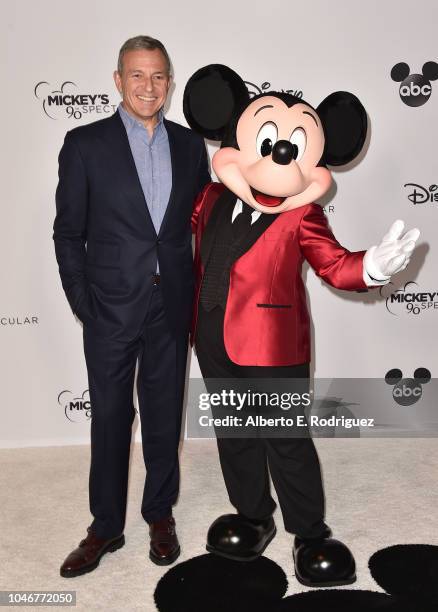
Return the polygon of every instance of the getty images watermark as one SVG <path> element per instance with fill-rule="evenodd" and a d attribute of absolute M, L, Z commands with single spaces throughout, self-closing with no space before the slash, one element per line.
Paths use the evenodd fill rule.
<path fill-rule="evenodd" d="M 312 403 L 310 391 L 302 393 L 294 392 L 274 392 L 252 391 L 239 392 L 234 389 L 223 389 L 219 392 L 207 393 L 201 393 L 199 397 L 199 411 L 209 411 L 216 409 L 226 413 L 221 416 L 211 416 L 205 413 L 199 417 L 199 425 L 203 427 L 248 428 L 246 427 L 291 428 L 326 427 L 341 426 L 349 429 L 355 427 L 374 427 L 374 418 L 352 418 L 334 415 L 326 416 L 312 414 L 306 415 L 304 411 L 293 416 L 268 416 L 274 411 L 280 410 L 288 411 L 294 408 L 309 408 Z M 230 409 L 238 412 L 242 411 L 250 413 L 243 417 L 228 413 Z M 258 411 L 264 411 L 261 415 Z"/>
<path fill-rule="evenodd" d="M 400 373 L 397 379 L 394 375 L 389 382 L 387 374 L 377 379 L 362 378 L 358 379 L 292 379 L 191 379 L 188 389 L 187 416 L 187 434 L 189 438 L 238 437 L 306 437 L 310 435 L 320 437 L 438 437 L 438 410 L 435 399 L 438 392 L 437 381 L 428 374 L 428 378 L 420 381 L 413 379 L 413 386 L 422 385 L 422 393 L 415 393 L 415 401 L 401 400 L 393 389 L 393 385 L 407 394 L 408 385 Z"/>

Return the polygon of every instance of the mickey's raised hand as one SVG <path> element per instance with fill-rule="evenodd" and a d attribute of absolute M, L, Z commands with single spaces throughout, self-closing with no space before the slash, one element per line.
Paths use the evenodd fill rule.
<path fill-rule="evenodd" d="M 379 284 L 386 284 L 393 275 L 405 269 L 409 262 L 410 258 L 420 234 L 419 229 L 415 228 L 410 230 L 403 235 L 405 225 L 402 220 L 397 220 L 392 225 L 378 246 L 374 246 L 367 250 L 364 257 L 364 280 L 368 286 Z"/>

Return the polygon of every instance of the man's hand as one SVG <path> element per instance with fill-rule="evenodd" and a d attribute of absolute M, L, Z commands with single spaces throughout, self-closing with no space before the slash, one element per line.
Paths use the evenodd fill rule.
<path fill-rule="evenodd" d="M 386 284 L 392 275 L 401 271 L 408 265 L 410 258 L 420 234 L 419 229 L 415 228 L 407 232 L 402 236 L 404 229 L 404 222 L 400 220 L 396 220 L 392 225 L 386 235 L 384 236 L 380 245 L 371 247 L 365 254 L 364 259 L 364 279 L 367 285 L 378 284 Z"/>

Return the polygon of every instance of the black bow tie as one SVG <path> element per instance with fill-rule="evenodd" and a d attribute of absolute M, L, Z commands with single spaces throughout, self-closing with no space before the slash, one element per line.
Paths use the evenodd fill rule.
<path fill-rule="evenodd" d="M 236 217 L 232 225 L 233 233 L 235 237 L 239 237 L 247 233 L 251 229 L 252 214 L 255 210 L 244 202 L 242 202 L 242 210 Z"/>

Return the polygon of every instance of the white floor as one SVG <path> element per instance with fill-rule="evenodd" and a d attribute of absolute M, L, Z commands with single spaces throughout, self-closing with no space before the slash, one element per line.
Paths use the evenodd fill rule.
<path fill-rule="evenodd" d="M 88 511 L 88 482 L 89 448 L 83 446 L 77 447 L 0 450 L 0 482 L 2 497 L 0 508 L 1 537 L 0 558 L 0 590 L 75 590 L 77 598 L 76 610 L 138 611 L 155 612 L 153 593 L 158 580 L 169 568 L 160 568 L 149 562 L 147 527 L 139 513 L 144 475 L 141 450 L 138 444 L 133 447 L 125 547 L 113 554 L 106 555 L 96 571 L 69 581 L 59 576 L 59 567 L 64 558 L 86 534 L 86 527 L 91 521 Z M 438 545 L 438 441 L 434 439 L 317 439 L 316 443 L 323 468 L 327 503 L 327 520 L 336 536 L 348 543 L 355 555 L 358 568 L 358 580 L 354 587 L 378 590 L 367 569 L 368 558 L 377 549 L 397 543 L 425 543 Z M 181 496 L 174 512 L 182 549 L 181 561 L 203 553 L 207 528 L 218 515 L 232 510 L 225 491 L 214 440 L 191 440 L 184 443 L 181 455 Z M 292 537 L 284 531 L 279 510 L 275 515 L 279 533 L 264 554 L 280 565 L 289 577 L 289 595 L 305 589 L 294 579 L 291 552 Z"/>

